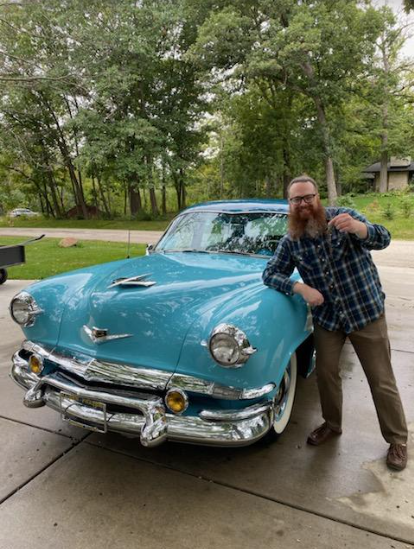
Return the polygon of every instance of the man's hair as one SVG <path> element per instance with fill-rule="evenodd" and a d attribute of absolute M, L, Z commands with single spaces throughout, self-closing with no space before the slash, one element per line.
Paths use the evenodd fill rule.
<path fill-rule="evenodd" d="M 290 190 L 293 185 L 297 183 L 303 183 L 310 182 L 314 187 L 317 193 L 318 191 L 318 187 L 316 181 L 311 177 L 306 174 L 303 174 L 291 180 L 287 188 L 287 194 L 289 195 Z"/>

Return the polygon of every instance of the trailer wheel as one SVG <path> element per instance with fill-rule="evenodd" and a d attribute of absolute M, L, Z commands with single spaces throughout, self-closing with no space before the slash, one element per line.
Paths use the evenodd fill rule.
<path fill-rule="evenodd" d="M 0 269 L 0 285 L 6 282 L 6 281 L 8 277 L 7 270 L 5 269 Z"/>

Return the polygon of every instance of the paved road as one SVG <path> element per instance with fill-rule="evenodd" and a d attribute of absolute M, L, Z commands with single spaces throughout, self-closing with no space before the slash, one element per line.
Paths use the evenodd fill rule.
<path fill-rule="evenodd" d="M 81 240 L 95 240 L 119 242 L 128 242 L 128 230 L 85 229 L 62 229 L 40 228 L 8 228 L 0 227 L 0 236 L 18 236 L 31 237 L 43 234 L 47 237 L 56 238 L 72 237 Z M 131 243 L 155 244 L 159 239 L 163 233 L 160 231 L 146 231 L 130 230 Z"/>
<path fill-rule="evenodd" d="M 387 256 L 377 254 L 382 281 L 387 294 L 387 311 L 395 372 L 402 395 L 410 428 L 409 452 L 412 458 L 406 470 L 399 474 L 385 469 L 384 458 L 387 447 L 381 437 L 368 387 L 352 349 L 347 344 L 342 359 L 342 373 L 345 395 L 344 434 L 319 449 L 305 445 L 306 435 L 321 420 L 315 378 L 300 382 L 292 421 L 283 437 L 274 445 L 257 444 L 245 449 L 212 449 L 174 444 L 168 444 L 150 450 L 141 447 L 136 440 L 114 435 L 88 434 L 61 422 L 57 414 L 48 409 L 28 410 L 22 404 L 22 391 L 8 379 L 9 358 L 22 338 L 19 328 L 9 320 L 7 306 L 11 296 L 28 283 L 10 280 L 0 290 L 0 549 L 84 549 L 134 549 L 138 546 L 153 549 L 167 546 L 172 549 L 217 548 L 251 549 L 255 547 L 320 549 L 357 548 L 371 549 L 414 548 L 414 337 L 414 266 L 400 265 L 404 254 L 411 265 L 410 252 L 403 253 L 398 245 L 394 265 L 391 247 Z"/>

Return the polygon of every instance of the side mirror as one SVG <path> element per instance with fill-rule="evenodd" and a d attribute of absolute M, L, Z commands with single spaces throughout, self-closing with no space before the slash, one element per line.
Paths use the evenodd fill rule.
<path fill-rule="evenodd" d="M 146 255 L 150 255 L 154 247 L 154 245 L 152 244 L 148 244 L 146 248 Z"/>

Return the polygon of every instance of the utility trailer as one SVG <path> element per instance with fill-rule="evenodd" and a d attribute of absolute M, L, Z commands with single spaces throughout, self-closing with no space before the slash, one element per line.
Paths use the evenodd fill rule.
<path fill-rule="evenodd" d="M 0 245 L 0 285 L 7 281 L 8 275 L 6 267 L 9 267 L 25 263 L 25 246 L 31 243 L 41 239 L 46 235 L 41 235 L 41 236 L 27 241 L 23 243 L 15 245 Z"/>

